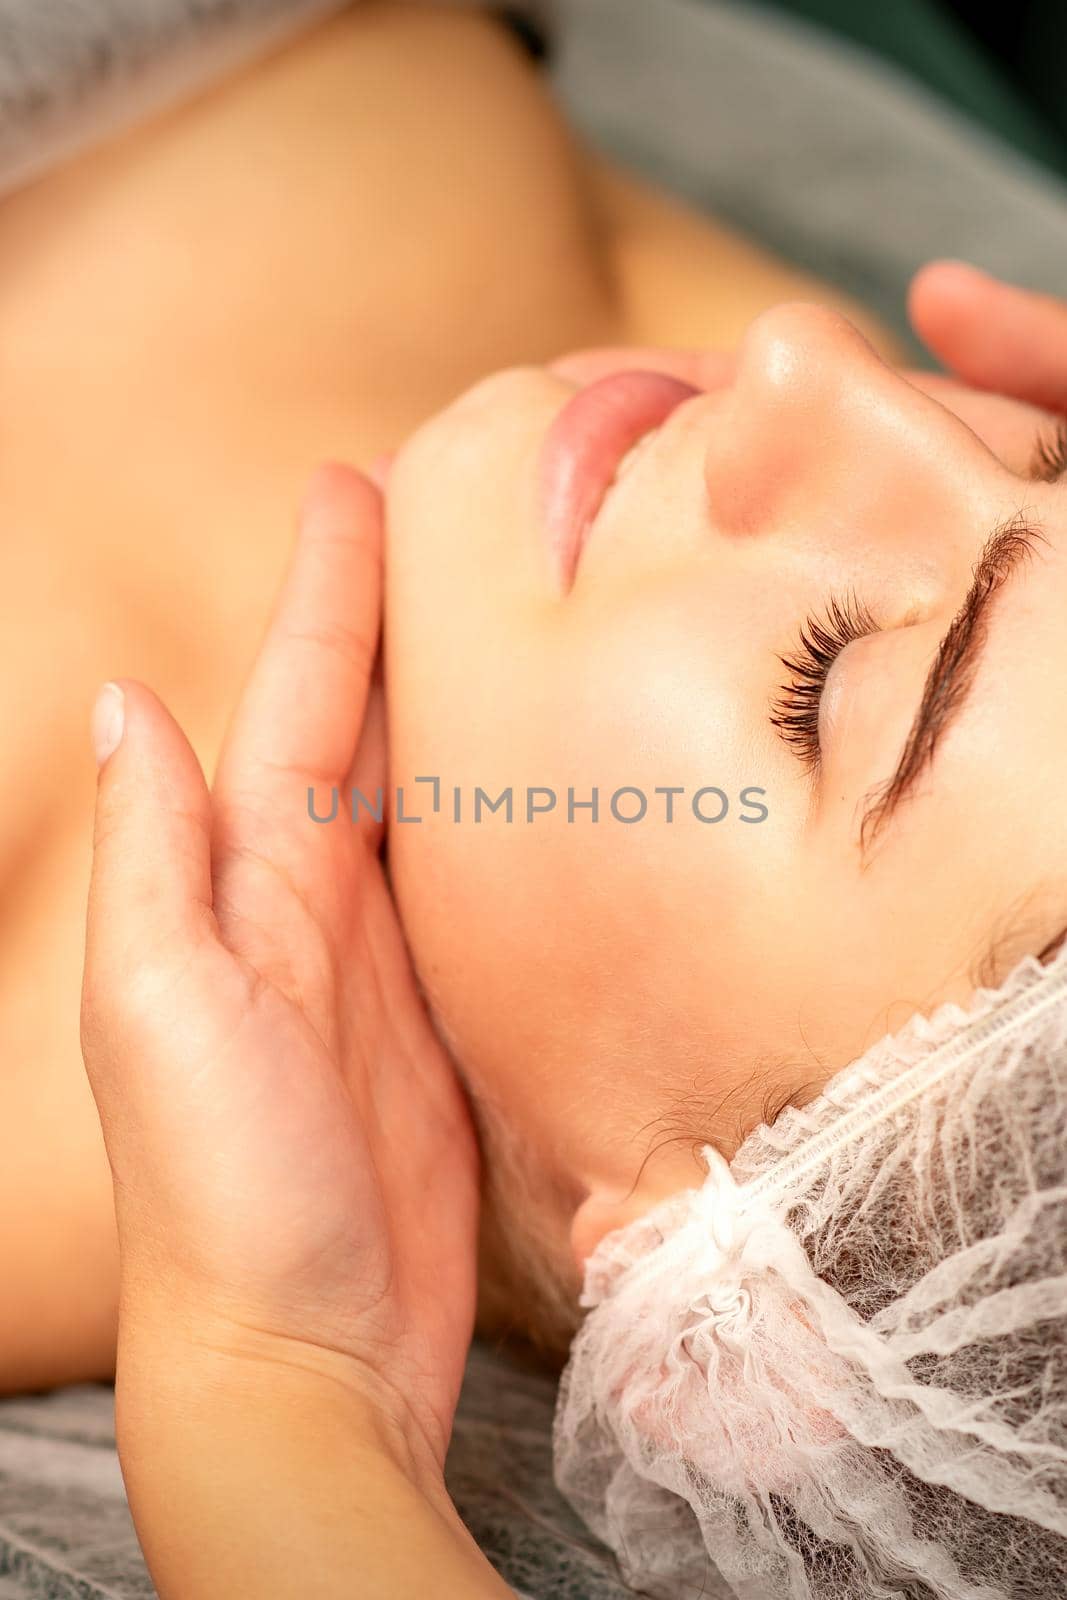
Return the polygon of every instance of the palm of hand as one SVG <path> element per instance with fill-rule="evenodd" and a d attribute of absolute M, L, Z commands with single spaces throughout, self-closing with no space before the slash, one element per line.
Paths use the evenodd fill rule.
<path fill-rule="evenodd" d="M 382 695 L 368 686 L 378 620 L 377 500 L 359 479 L 334 472 L 320 484 L 282 601 L 227 741 L 212 796 L 182 735 L 151 695 L 127 690 L 129 731 L 170 747 L 156 764 L 168 811 L 153 848 L 172 880 L 161 885 L 150 862 L 123 862 L 143 915 L 105 915 L 107 868 L 106 804 L 130 807 L 139 775 L 123 769 L 121 747 L 102 786 L 86 977 L 86 1056 L 112 1160 L 124 1254 L 177 1275 L 227 1317 L 294 1345 L 353 1355 L 396 1393 L 443 1456 L 473 1321 L 478 1174 L 475 1140 L 462 1091 L 421 1002 L 380 860 L 381 827 L 367 820 L 315 825 L 305 805 L 309 785 L 385 787 Z"/>

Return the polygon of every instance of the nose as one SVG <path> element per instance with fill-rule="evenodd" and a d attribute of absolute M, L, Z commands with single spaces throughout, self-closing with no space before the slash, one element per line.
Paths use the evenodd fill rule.
<path fill-rule="evenodd" d="M 975 436 L 887 364 L 846 317 L 826 307 L 796 301 L 774 307 L 752 322 L 739 351 L 737 377 L 728 402 L 706 441 L 704 471 L 713 522 L 726 535 L 754 535 L 801 526 L 811 535 L 827 532 L 828 520 L 846 518 L 855 532 L 860 514 L 868 527 L 872 513 L 892 502 L 899 513 L 901 484 L 935 495 L 953 494 L 952 451 L 945 448 L 945 429 L 959 428 L 975 448 Z"/>

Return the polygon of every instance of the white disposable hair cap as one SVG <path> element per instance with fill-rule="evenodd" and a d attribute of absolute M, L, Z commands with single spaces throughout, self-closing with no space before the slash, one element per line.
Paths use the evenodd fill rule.
<path fill-rule="evenodd" d="M 966 1009 L 950 1003 L 878 1042 L 806 1108 L 791 1108 L 747 1139 L 730 1166 L 709 1146 L 707 1180 L 603 1240 L 587 1263 L 583 1304 L 590 1308 L 562 1380 L 554 1428 L 556 1482 L 641 1594 L 749 1600 L 1062 1600 L 1067 1593 L 1067 943 L 1048 965 L 1028 955 L 998 990 L 978 989 Z"/>

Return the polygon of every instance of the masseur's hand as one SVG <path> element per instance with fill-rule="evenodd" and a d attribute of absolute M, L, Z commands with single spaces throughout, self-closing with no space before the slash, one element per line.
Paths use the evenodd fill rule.
<path fill-rule="evenodd" d="M 483 1563 L 451 1516 L 440 1476 L 474 1318 L 477 1151 L 464 1097 L 422 1007 L 380 862 L 381 825 L 347 820 L 351 788 L 372 799 L 386 780 L 381 693 L 372 683 L 380 617 L 381 515 L 378 490 L 345 467 L 320 471 L 304 507 L 295 554 L 273 621 L 232 724 L 212 790 L 181 730 L 151 691 L 132 681 L 104 690 L 93 717 L 100 771 L 83 1003 L 83 1048 L 112 1166 L 122 1266 L 118 1382 L 119 1442 L 137 1526 L 161 1594 L 333 1594 L 319 1558 L 352 1594 L 403 1594 L 417 1590 L 429 1563 L 460 1559 L 462 1593 L 476 1593 Z M 416 1527 L 428 1501 L 447 1556 L 420 1554 Z M 333 784 L 342 792 L 337 820 L 318 825 L 308 817 L 308 786 L 326 815 Z"/>
<path fill-rule="evenodd" d="M 909 313 L 916 332 L 936 357 L 965 383 L 1009 396 L 1055 412 L 1067 412 L 1067 301 L 1016 287 L 962 263 L 948 260 L 929 263 L 914 276 L 909 293 Z"/>

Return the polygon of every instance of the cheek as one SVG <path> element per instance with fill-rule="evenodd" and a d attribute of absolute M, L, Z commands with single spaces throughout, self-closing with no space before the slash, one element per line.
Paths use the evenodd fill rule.
<path fill-rule="evenodd" d="M 395 778 L 409 784 L 415 774 L 440 776 L 442 811 L 394 828 L 389 838 L 394 884 L 419 972 L 476 1087 L 503 1099 L 528 1128 L 543 1126 L 546 1138 L 579 1138 L 581 1121 L 594 1114 L 624 1130 L 662 1109 L 663 1062 L 687 1056 L 700 1064 L 714 1058 L 722 983 L 740 994 L 734 932 L 782 881 L 783 823 L 774 813 L 774 786 L 736 693 L 736 672 L 725 646 L 709 648 L 709 619 L 685 600 L 645 593 L 640 609 L 524 616 L 477 638 L 479 653 L 400 662 L 393 703 L 392 758 Z M 767 788 L 768 821 L 742 821 L 741 788 Z M 510 789 L 513 811 L 472 813 L 476 787 L 495 799 Z M 556 804 L 530 816 L 529 789 L 551 790 Z M 593 1082 L 605 1091 L 589 1105 Z"/>

